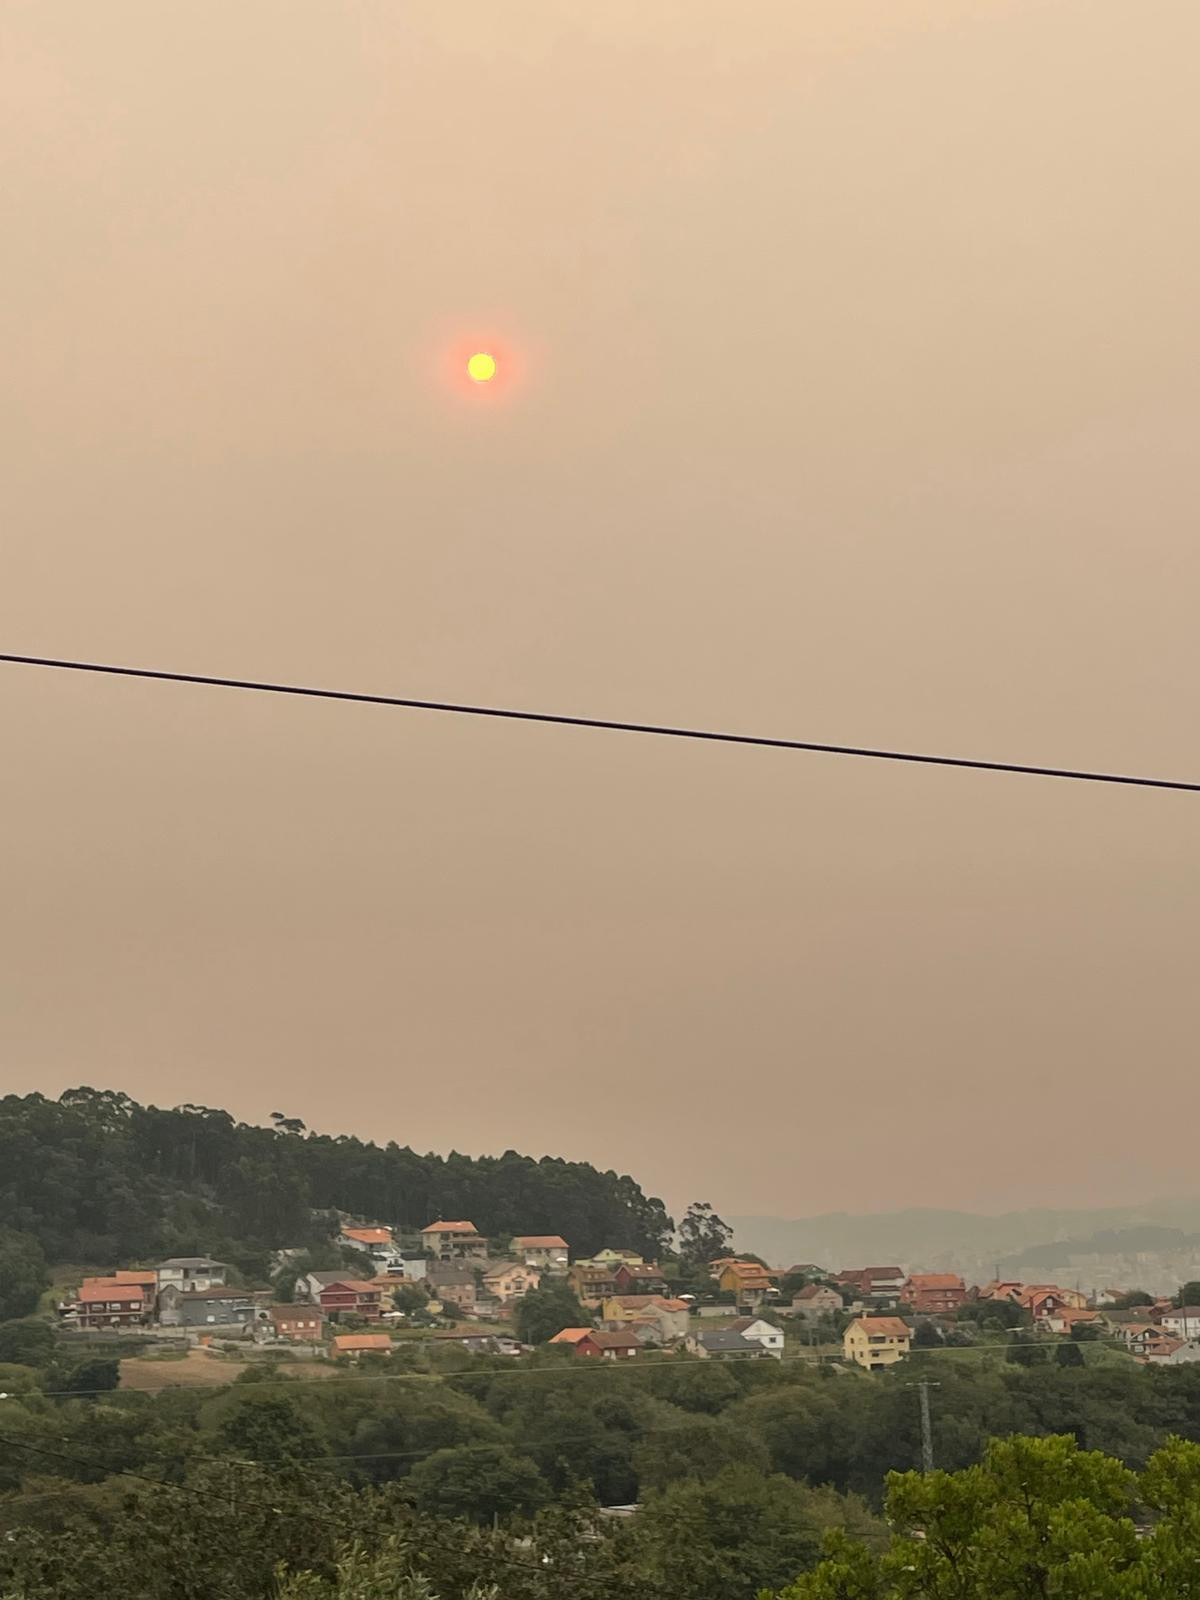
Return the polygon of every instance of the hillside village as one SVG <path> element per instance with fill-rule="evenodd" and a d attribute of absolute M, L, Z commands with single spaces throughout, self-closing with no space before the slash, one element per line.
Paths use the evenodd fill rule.
<path fill-rule="evenodd" d="M 388 1226 L 342 1218 L 335 1242 L 344 1265 L 314 1270 L 290 1249 L 277 1251 L 274 1291 L 245 1286 L 227 1263 L 203 1255 L 170 1257 L 153 1265 L 120 1267 L 107 1276 L 87 1276 L 57 1304 L 63 1332 L 97 1335 L 125 1332 L 180 1338 L 201 1346 L 235 1339 L 348 1362 L 386 1355 L 406 1330 L 457 1343 L 470 1352 L 516 1356 L 529 1352 L 520 1308 L 529 1295 L 556 1287 L 573 1318 L 535 1340 L 582 1358 L 625 1362 L 652 1351 L 670 1351 L 706 1360 L 832 1359 L 872 1372 L 890 1368 L 917 1350 L 963 1347 L 985 1342 L 1081 1344 L 1097 1340 L 1145 1365 L 1200 1362 L 1200 1305 L 1113 1288 L 1089 1300 L 1080 1290 L 1055 1284 L 996 1280 L 969 1287 L 958 1274 L 909 1271 L 897 1265 L 826 1269 L 813 1262 L 775 1269 L 754 1258 L 721 1256 L 688 1273 L 674 1260 L 661 1266 L 628 1248 L 610 1247 L 576 1258 L 559 1235 L 515 1235 L 497 1248 L 466 1219 L 437 1220 L 407 1237 Z"/>

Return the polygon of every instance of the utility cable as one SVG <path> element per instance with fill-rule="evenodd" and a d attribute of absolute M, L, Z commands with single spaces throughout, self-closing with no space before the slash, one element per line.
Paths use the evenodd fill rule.
<path fill-rule="evenodd" d="M 853 757 L 883 761 L 1199 793 L 1200 783 L 1149 776 L 942 755 L 687 727 L 378 694 L 158 669 L 140 668 L 86 661 L 0 653 L 0 663 L 42 667 L 66 671 L 299 697 L 594 730 L 642 734 L 657 737 Z"/>

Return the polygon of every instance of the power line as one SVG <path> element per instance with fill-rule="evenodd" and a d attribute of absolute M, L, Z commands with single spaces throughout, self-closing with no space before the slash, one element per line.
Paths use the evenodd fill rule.
<path fill-rule="evenodd" d="M 0 653 L 0 662 L 68 671 L 360 704 L 604 731 L 644 734 L 658 737 L 815 753 L 903 763 L 1200 793 L 1200 783 L 1102 771 L 959 757 L 737 733 L 707 729 L 413 698 L 184 672 L 6 653 Z"/>

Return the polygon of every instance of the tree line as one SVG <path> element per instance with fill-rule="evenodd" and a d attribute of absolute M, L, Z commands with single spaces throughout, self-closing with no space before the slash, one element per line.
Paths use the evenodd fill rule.
<path fill-rule="evenodd" d="M 53 1100 L 38 1094 L 0 1098 L 0 1226 L 25 1239 L 47 1260 L 110 1264 L 199 1251 L 216 1254 L 262 1278 L 270 1250 L 306 1247 L 328 1237 L 334 1210 L 405 1229 L 417 1229 L 438 1218 L 469 1218 L 489 1238 L 525 1233 L 560 1233 L 579 1256 L 608 1245 L 628 1247 L 654 1258 L 670 1239 L 674 1226 L 661 1200 L 647 1196 L 632 1178 L 583 1163 L 507 1152 L 498 1157 L 422 1154 L 407 1146 L 313 1133 L 298 1119 L 276 1113 L 269 1128 L 238 1122 L 226 1111 L 192 1104 L 166 1109 L 138 1104 L 122 1093 L 80 1087 Z M 17 1263 L 17 1244 L 7 1241 Z"/>

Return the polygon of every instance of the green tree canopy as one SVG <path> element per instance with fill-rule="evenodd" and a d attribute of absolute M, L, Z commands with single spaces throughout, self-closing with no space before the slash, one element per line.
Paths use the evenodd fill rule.
<path fill-rule="evenodd" d="M 516 1324 L 518 1335 L 523 1342 L 531 1344 L 543 1344 L 567 1327 L 591 1327 L 593 1320 L 591 1314 L 585 1309 L 567 1282 L 553 1279 L 523 1296 L 517 1303 Z"/>
<path fill-rule="evenodd" d="M 54 1101 L 39 1095 L 0 1097 L 0 1215 L 10 1227 L 33 1235 L 51 1260 L 106 1264 L 205 1251 L 234 1261 L 257 1280 L 266 1269 L 266 1250 L 327 1245 L 340 1212 L 415 1230 L 439 1216 L 470 1217 L 488 1238 L 525 1232 L 562 1234 L 579 1256 L 611 1243 L 657 1257 L 672 1237 L 673 1225 L 661 1200 L 646 1194 L 632 1177 L 552 1157 L 535 1159 L 510 1150 L 497 1157 L 422 1154 L 404 1146 L 308 1132 L 298 1117 L 277 1115 L 268 1128 L 238 1122 L 225 1111 L 191 1103 L 170 1109 L 140 1105 L 119 1092 L 80 1087 Z M 0 1244 L 0 1320 L 27 1314 L 44 1284 L 39 1257 L 18 1261 L 13 1246 Z"/>
<path fill-rule="evenodd" d="M 286 1395 L 254 1392 L 255 1386 L 249 1385 L 229 1406 L 217 1429 L 217 1439 L 222 1450 L 235 1457 L 266 1463 L 292 1462 L 310 1460 L 320 1454 L 321 1444 L 319 1433 L 297 1403 Z"/>
<path fill-rule="evenodd" d="M 505 1445 L 479 1444 L 437 1451 L 414 1466 L 407 1484 L 420 1511 L 482 1523 L 532 1513 L 549 1499 L 549 1489 L 533 1461 Z"/>
<path fill-rule="evenodd" d="M 36 1310 L 42 1292 L 49 1281 L 43 1251 L 37 1240 L 29 1234 L 6 1228 L 0 1228 L 0 1321 L 25 1317 Z"/>
<path fill-rule="evenodd" d="M 46 1366 L 51 1359 L 55 1348 L 55 1339 L 51 1327 L 46 1323 L 30 1319 L 0 1323 L 0 1362 L 12 1362 L 34 1367 Z"/>
<path fill-rule="evenodd" d="M 982 1464 L 954 1473 L 892 1474 L 886 1504 L 892 1540 L 881 1556 L 845 1536 L 827 1540 L 826 1560 L 783 1592 L 780 1600 L 1037 1600 L 1195 1600 L 1200 1594 L 1200 1445 L 1174 1440 L 1152 1458 L 1141 1481 L 1119 1461 L 1099 1452 L 1081 1450 L 1069 1436 L 1015 1437 L 992 1443 Z M 1160 1517 L 1149 1536 L 1139 1538 L 1134 1516 L 1140 1502 Z"/>
<path fill-rule="evenodd" d="M 724 1255 L 727 1251 L 734 1231 L 723 1221 L 709 1202 L 692 1202 L 678 1227 L 679 1256 L 684 1263 L 691 1266 L 703 1265 Z"/>
<path fill-rule="evenodd" d="M 708 1482 L 682 1481 L 647 1499 L 627 1535 L 648 1578 L 687 1600 L 752 1600 L 762 1589 L 778 1587 L 785 1576 L 808 1568 L 817 1560 L 828 1528 L 847 1528 L 871 1544 L 881 1541 L 882 1531 L 863 1505 L 826 1489 L 812 1488 L 782 1476 L 767 1476 L 746 1467 L 728 1467 Z"/>

